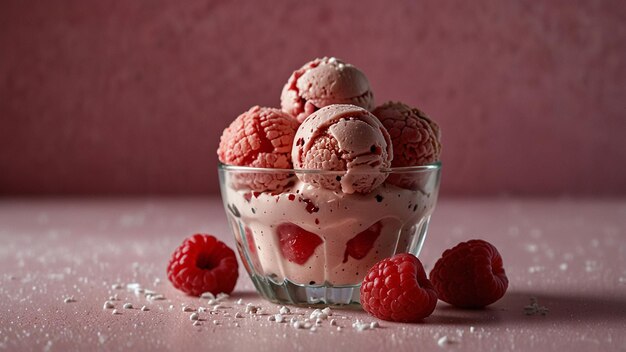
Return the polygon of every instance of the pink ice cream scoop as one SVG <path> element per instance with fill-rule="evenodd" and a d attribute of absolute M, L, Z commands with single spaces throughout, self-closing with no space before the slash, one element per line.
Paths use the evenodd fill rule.
<path fill-rule="evenodd" d="M 438 161 L 441 153 L 440 132 L 439 126 L 420 110 L 399 102 L 388 102 L 374 109 L 373 114 L 378 117 L 389 133 L 393 142 L 393 156 L 392 167 L 416 166 L 429 164 Z M 416 190 L 425 182 L 419 179 L 420 175 L 396 173 L 388 178 L 387 182 L 403 188 Z"/>
<path fill-rule="evenodd" d="M 237 117 L 223 132 L 217 153 L 220 161 L 225 164 L 231 165 L 263 168 L 290 169 L 292 166 L 290 154 L 295 134 L 299 124 L 293 117 L 278 109 L 255 106 Z M 245 187 L 255 191 L 279 191 L 289 183 L 287 174 L 277 173 L 243 173 L 234 179 L 236 189 Z"/>
<path fill-rule="evenodd" d="M 388 102 L 374 109 L 373 113 L 381 122 L 385 127 L 389 133 L 393 142 L 393 156 L 392 167 L 414 166 L 430 164 L 438 160 L 441 152 L 440 133 L 439 126 L 429 118 L 420 110 L 399 102 Z"/>
<path fill-rule="evenodd" d="M 347 193 L 368 193 L 384 182 L 387 175 L 380 170 L 390 167 L 393 153 L 390 137 L 385 128 L 377 118 L 368 111 L 358 106 L 343 104 L 337 104 L 323 107 L 306 118 L 297 130 L 292 150 L 292 157 L 294 168 L 333 171 L 343 171 L 329 175 L 324 175 L 312 173 L 297 173 L 298 178 L 305 182 L 315 186 Z"/>
<path fill-rule="evenodd" d="M 333 104 L 352 104 L 371 110 L 374 106 L 373 94 L 366 76 L 360 70 L 353 66 L 335 58 L 325 57 L 311 61 L 292 73 L 282 91 L 281 96 L 281 106 L 283 110 L 293 115 L 301 122 L 309 115 L 322 107 Z"/>

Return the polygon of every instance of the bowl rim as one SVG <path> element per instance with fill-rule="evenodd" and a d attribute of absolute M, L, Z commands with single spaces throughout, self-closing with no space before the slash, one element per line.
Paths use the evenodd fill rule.
<path fill-rule="evenodd" d="M 317 169 L 289 169 L 267 168 L 262 168 L 247 166 L 239 166 L 227 164 L 218 161 L 218 170 L 223 171 L 251 172 L 260 173 L 281 173 L 314 174 L 344 175 L 347 172 L 344 170 L 338 170 L 334 171 Z M 381 173 L 406 173 L 439 171 L 442 166 L 442 161 L 437 161 L 430 164 L 416 166 L 396 167 L 379 169 Z M 357 174 L 362 172 L 356 171 Z"/>

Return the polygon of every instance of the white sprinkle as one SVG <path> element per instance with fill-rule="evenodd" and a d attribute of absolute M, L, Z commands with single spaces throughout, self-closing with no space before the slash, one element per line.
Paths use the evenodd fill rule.
<path fill-rule="evenodd" d="M 332 319 L 330 322 L 331 327 L 332 326 L 336 326 L 337 324 L 337 323 L 336 319 Z"/>
<path fill-rule="evenodd" d="M 212 311 L 218 311 L 221 307 L 222 309 L 222 305 L 218 304 L 216 305 L 212 308 Z"/>
<path fill-rule="evenodd" d="M 316 332 L 317 330 L 316 326 L 312 326 L 310 329 L 310 332 Z"/>
<path fill-rule="evenodd" d="M 332 312 L 330 307 L 325 307 L 327 308 L 322 309 L 322 312 L 328 316 L 332 316 Z"/>
<path fill-rule="evenodd" d="M 217 320 L 213 320 L 213 324 L 215 325 L 219 325 L 219 321 Z"/>
<path fill-rule="evenodd" d="M 224 300 L 229 298 L 230 296 L 228 294 L 221 292 L 220 293 L 219 292 L 215 298 L 218 302 L 220 302 Z"/>
<path fill-rule="evenodd" d="M 117 315 L 122 314 L 116 309 L 115 308 L 112 312 L 112 315 Z"/>
<path fill-rule="evenodd" d="M 470 326 L 469 331 L 472 333 L 476 332 L 475 331 L 475 327 L 474 326 Z"/>
<path fill-rule="evenodd" d="M 76 301 L 76 299 L 72 296 L 73 297 L 68 297 L 64 299 L 64 303 L 75 303 Z"/>
<path fill-rule="evenodd" d="M 191 307 L 187 306 L 183 306 L 182 309 L 183 312 L 192 312 L 197 311 Z"/>
<path fill-rule="evenodd" d="M 246 304 L 245 313 L 254 314 L 256 314 L 260 308 L 256 306 L 255 306 L 251 303 Z"/>
<path fill-rule="evenodd" d="M 239 299 L 235 302 L 237 305 L 243 305 L 243 301 L 241 298 Z"/>
<path fill-rule="evenodd" d="M 279 313 L 280 314 L 275 314 L 274 316 L 274 320 L 278 323 L 282 323 L 286 320 L 285 319 L 283 315 Z"/>
<path fill-rule="evenodd" d="M 568 264 L 567 263 L 563 263 L 559 265 L 559 268 L 562 272 L 563 271 L 567 270 L 568 266 Z"/>
<path fill-rule="evenodd" d="M 141 311 L 149 311 L 149 307 L 148 309 L 145 305 L 141 307 Z"/>
<path fill-rule="evenodd" d="M 325 320 L 329 317 L 328 316 L 326 313 L 319 309 L 315 309 L 310 315 L 310 319 L 321 319 Z"/>
<path fill-rule="evenodd" d="M 200 313 L 206 312 L 207 310 L 207 308 L 203 307 L 198 307 L 197 311 Z"/>
<path fill-rule="evenodd" d="M 285 315 L 290 313 L 290 309 L 289 308 L 285 306 L 281 306 L 279 309 L 279 313 Z"/>
<path fill-rule="evenodd" d="M 444 337 L 439 338 L 437 342 L 437 343 L 440 347 L 444 347 L 444 346 L 456 343 L 457 341 L 447 336 L 442 336 Z"/>
<path fill-rule="evenodd" d="M 370 329 L 370 324 L 363 322 L 360 320 L 356 320 L 352 325 L 354 329 L 360 332 Z"/>
<path fill-rule="evenodd" d="M 292 323 L 293 328 L 298 329 L 302 329 L 304 327 L 304 323 L 300 321 L 296 321 Z"/>
<path fill-rule="evenodd" d="M 132 303 L 125 303 L 123 306 L 124 309 L 133 309 L 133 307 Z"/>
<path fill-rule="evenodd" d="M 153 282 L 153 286 L 154 284 L 155 286 L 161 283 L 161 279 L 159 278 L 155 278 Z"/>
<path fill-rule="evenodd" d="M 290 320 L 290 324 L 294 324 L 297 320 L 297 319 L 296 317 L 292 317 Z"/>
<path fill-rule="evenodd" d="M 201 324 L 201 322 L 197 320 L 193 321 L 192 325 L 195 326 L 200 326 Z"/>
<path fill-rule="evenodd" d="M 318 315 L 322 313 L 323 312 L 319 309 L 315 309 L 310 315 L 311 320 L 312 319 L 318 316 Z"/>
<path fill-rule="evenodd" d="M 105 301 L 103 308 L 104 309 L 113 309 L 114 307 L 114 305 L 112 301 Z"/>
<path fill-rule="evenodd" d="M 234 326 L 236 327 L 240 327 L 240 324 L 239 323 L 235 323 Z"/>
<path fill-rule="evenodd" d="M 171 310 L 172 310 L 176 307 L 172 304 L 170 304 L 168 308 Z"/>
<path fill-rule="evenodd" d="M 201 294 L 200 298 L 205 299 L 215 299 L 215 295 L 214 297 L 213 293 L 209 292 L 205 292 Z"/>
<path fill-rule="evenodd" d="M 195 321 L 199 319 L 199 314 L 195 312 L 193 313 L 189 316 L 189 318 L 190 320 Z"/>
<path fill-rule="evenodd" d="M 344 329 L 340 326 L 337 326 L 336 330 L 339 332 L 340 332 Z"/>
<path fill-rule="evenodd" d="M 124 287 L 119 283 L 115 283 L 117 284 L 113 284 L 111 287 L 112 289 L 117 290 L 121 289 Z"/>
<path fill-rule="evenodd" d="M 157 294 L 155 295 L 151 295 L 149 298 L 149 299 L 154 300 L 165 300 L 165 297 L 161 294 Z"/>
<path fill-rule="evenodd" d="M 110 296 L 109 299 L 111 301 L 118 301 L 120 300 L 117 294 L 113 295 L 115 296 Z"/>
<path fill-rule="evenodd" d="M 321 318 L 317 318 L 315 322 L 317 326 L 318 325 L 321 325 L 323 321 L 322 320 Z"/>
<path fill-rule="evenodd" d="M 328 59 L 328 63 L 333 64 L 337 62 L 337 59 L 334 57 L 332 57 Z"/>
<path fill-rule="evenodd" d="M 370 325 L 370 329 L 374 329 L 379 327 L 379 326 L 378 322 L 371 322 Z"/>
<path fill-rule="evenodd" d="M 126 285 L 126 288 L 131 291 L 136 290 L 141 288 L 141 285 L 138 283 L 130 283 Z"/>
<path fill-rule="evenodd" d="M 231 314 L 227 312 L 222 315 L 225 317 L 230 317 L 231 315 Z"/>

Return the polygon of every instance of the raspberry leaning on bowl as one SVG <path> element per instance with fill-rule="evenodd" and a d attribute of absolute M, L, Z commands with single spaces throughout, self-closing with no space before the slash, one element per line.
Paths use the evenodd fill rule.
<path fill-rule="evenodd" d="M 460 243 L 454 247 L 445 251 L 436 263 L 429 276 L 441 300 L 455 306 L 465 308 L 481 308 L 495 302 L 504 295 L 508 286 L 508 279 L 504 271 L 502 258 L 496 248 L 491 244 L 482 240 L 472 240 Z"/>
<path fill-rule="evenodd" d="M 233 291 L 238 277 L 238 264 L 234 251 L 213 236 L 204 234 L 196 234 L 184 240 L 184 241 L 173 253 L 167 268 L 168 278 L 176 288 L 190 295 L 199 296 L 206 291 L 215 294 L 222 292 L 228 294 Z"/>
<path fill-rule="evenodd" d="M 381 260 L 369 270 L 361 286 L 360 295 L 361 304 L 365 311 L 380 319 L 401 322 L 416 322 L 430 315 L 434 311 L 437 301 L 437 293 L 428 279 L 421 263 L 417 257 L 408 253 L 402 253 L 389 258 Z"/>

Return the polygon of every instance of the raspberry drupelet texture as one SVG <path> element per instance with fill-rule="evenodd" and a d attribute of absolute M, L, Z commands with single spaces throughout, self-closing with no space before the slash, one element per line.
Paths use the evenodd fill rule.
<path fill-rule="evenodd" d="M 167 268 L 168 278 L 176 288 L 190 295 L 199 296 L 206 291 L 215 294 L 222 292 L 228 294 L 233 291 L 238 277 L 238 264 L 234 251 L 211 235 L 196 234 L 184 240 L 184 241 L 173 253 Z"/>
<path fill-rule="evenodd" d="M 261 168 L 288 169 L 292 167 L 290 155 L 295 134 L 299 124 L 292 116 L 278 109 L 255 106 L 238 116 L 223 132 L 217 153 L 220 161 L 226 165 L 247 166 Z M 281 191 L 289 182 L 287 173 L 278 173 L 242 173 L 233 178 L 233 186 L 238 189 L 246 188 L 256 191 Z"/>
<path fill-rule="evenodd" d="M 388 102 L 374 109 L 373 114 L 378 117 L 389 133 L 394 142 L 393 147 L 393 152 L 392 167 L 399 167 L 425 165 L 435 162 L 439 159 L 441 151 L 440 134 L 440 128 L 436 123 L 426 116 L 426 114 L 420 110 L 399 102 Z"/>
<path fill-rule="evenodd" d="M 368 272 L 361 287 L 361 305 L 367 312 L 380 319 L 401 322 L 417 322 L 431 315 L 435 308 L 437 300 L 437 295 L 432 285 L 428 279 L 421 263 L 413 254 L 401 253 L 390 258 L 384 259 L 373 266 Z"/>
<path fill-rule="evenodd" d="M 500 299 L 505 293 L 508 286 L 508 279 L 505 272 L 501 255 L 493 245 L 483 240 L 472 240 L 458 244 L 452 248 L 445 251 L 436 263 L 429 276 L 441 300 L 455 306 L 465 308 L 481 308 L 493 303 Z"/>

